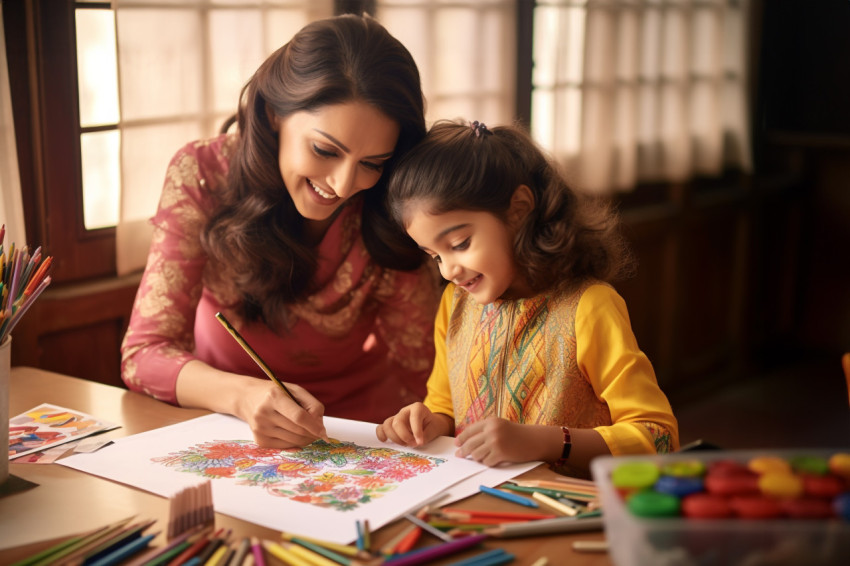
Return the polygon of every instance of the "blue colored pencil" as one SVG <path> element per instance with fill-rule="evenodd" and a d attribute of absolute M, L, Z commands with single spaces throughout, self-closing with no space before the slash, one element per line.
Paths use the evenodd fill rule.
<path fill-rule="evenodd" d="M 480 485 L 480 491 L 493 496 L 498 497 L 504 500 L 519 504 L 527 507 L 538 508 L 539 506 L 535 501 L 515 494 L 492 488 L 484 485 Z"/>
<path fill-rule="evenodd" d="M 472 557 L 455 562 L 451 562 L 449 566 L 495 566 L 509 563 L 513 561 L 515 556 L 507 552 L 503 549 L 496 549 L 481 553 Z"/>
<path fill-rule="evenodd" d="M 153 539 L 158 535 L 156 534 L 150 534 L 133 540 L 94 562 L 89 566 L 111 566 L 119 563 L 136 554 L 148 546 Z"/>

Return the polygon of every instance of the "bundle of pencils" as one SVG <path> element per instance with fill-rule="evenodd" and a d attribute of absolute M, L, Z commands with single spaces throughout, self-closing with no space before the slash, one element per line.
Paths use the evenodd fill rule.
<path fill-rule="evenodd" d="M 5 224 L 0 229 L 0 271 L 2 275 L 0 282 L 0 345 L 4 342 L 15 326 L 37 298 L 51 282 L 51 277 L 47 274 L 54 259 L 50 256 L 43 259 L 40 246 L 31 255 L 27 246 L 16 250 L 13 242 L 9 247 L 8 251 L 4 248 Z"/>

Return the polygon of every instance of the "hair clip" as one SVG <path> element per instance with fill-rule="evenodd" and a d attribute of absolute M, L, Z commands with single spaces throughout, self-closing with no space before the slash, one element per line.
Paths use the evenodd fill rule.
<path fill-rule="evenodd" d="M 485 124 L 480 122 L 476 120 L 477 121 L 470 122 L 470 127 L 474 133 L 476 138 L 480 137 L 483 135 L 492 135 L 492 132 L 487 128 Z"/>

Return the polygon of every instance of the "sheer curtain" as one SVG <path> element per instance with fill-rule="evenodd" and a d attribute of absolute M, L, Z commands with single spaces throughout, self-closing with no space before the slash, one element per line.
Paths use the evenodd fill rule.
<path fill-rule="evenodd" d="M 577 187 L 594 192 L 630 190 L 643 181 L 683 181 L 698 175 L 717 175 L 727 166 L 751 169 L 747 99 L 746 33 L 749 4 L 746 0 L 576 0 L 543 2 L 535 11 L 535 59 L 532 128 L 535 137 L 562 162 Z"/>
<path fill-rule="evenodd" d="M 514 119 L 516 88 L 517 46 L 516 35 L 516 0 L 510 0 L 399 0 L 378 0 L 376 4 L 376 18 L 409 49 L 418 66 L 427 103 L 426 118 L 428 125 L 439 119 L 455 119 L 476 120 L 493 125 L 509 123 Z"/>
<path fill-rule="evenodd" d="M 308 21 L 333 15 L 332 0 L 254 0 L 250 2 L 235 0 L 114 0 L 119 76 L 121 159 L 121 202 L 116 237 L 118 273 L 123 274 L 141 269 L 145 266 L 152 229 L 148 219 L 155 213 L 169 160 L 182 145 L 194 140 L 215 135 L 226 118 L 235 112 L 240 89 L 264 59 L 291 38 Z"/>
<path fill-rule="evenodd" d="M 118 270 L 121 275 L 145 267 L 151 230 L 148 220 L 155 211 L 167 163 L 177 149 L 189 141 L 214 134 L 225 119 L 234 112 L 239 90 L 264 58 L 310 21 L 333 15 L 333 0 L 170 0 L 115 0 L 119 82 L 121 153 L 121 205 L 116 233 Z M 429 124 L 439 118 L 462 118 L 494 123 L 509 122 L 513 117 L 516 63 L 515 0 L 458 0 L 448 3 L 443 0 L 378 0 L 375 17 L 410 50 L 421 71 Z"/>
<path fill-rule="evenodd" d="M 18 248 L 26 243 L 24 220 L 13 118 L 4 29 L 3 25 L 2 10 L 0 10 L 0 223 L 5 225 L 4 249 L 8 249 L 10 244 L 15 243 Z"/>

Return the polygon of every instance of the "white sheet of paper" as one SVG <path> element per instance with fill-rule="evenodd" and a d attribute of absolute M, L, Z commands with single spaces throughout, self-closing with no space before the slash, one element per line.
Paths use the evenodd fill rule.
<path fill-rule="evenodd" d="M 244 485 L 246 481 L 231 477 L 216 477 L 212 482 L 215 511 L 277 530 L 347 544 L 356 538 L 355 520 L 368 519 L 373 530 L 410 511 L 452 485 L 452 501 L 477 492 L 479 484 L 496 485 L 536 465 L 536 463 L 502 468 L 489 468 L 476 462 L 456 457 L 452 438 L 441 437 L 419 450 L 380 442 L 375 435 L 375 424 L 325 417 L 325 426 L 330 438 L 368 448 L 382 448 L 445 461 L 422 472 L 393 482 L 393 488 L 349 510 L 325 507 L 277 495 L 263 485 Z M 186 487 L 208 478 L 189 472 L 153 460 L 187 451 L 202 444 L 218 441 L 252 441 L 253 436 L 247 424 L 231 416 L 213 414 L 117 440 L 112 445 L 90 454 L 76 454 L 59 461 L 59 464 L 126 484 L 167 497 Z M 464 489 L 458 482 L 472 477 Z M 465 495 L 455 496 L 460 488 Z M 337 471 L 328 466 L 329 474 Z"/>

